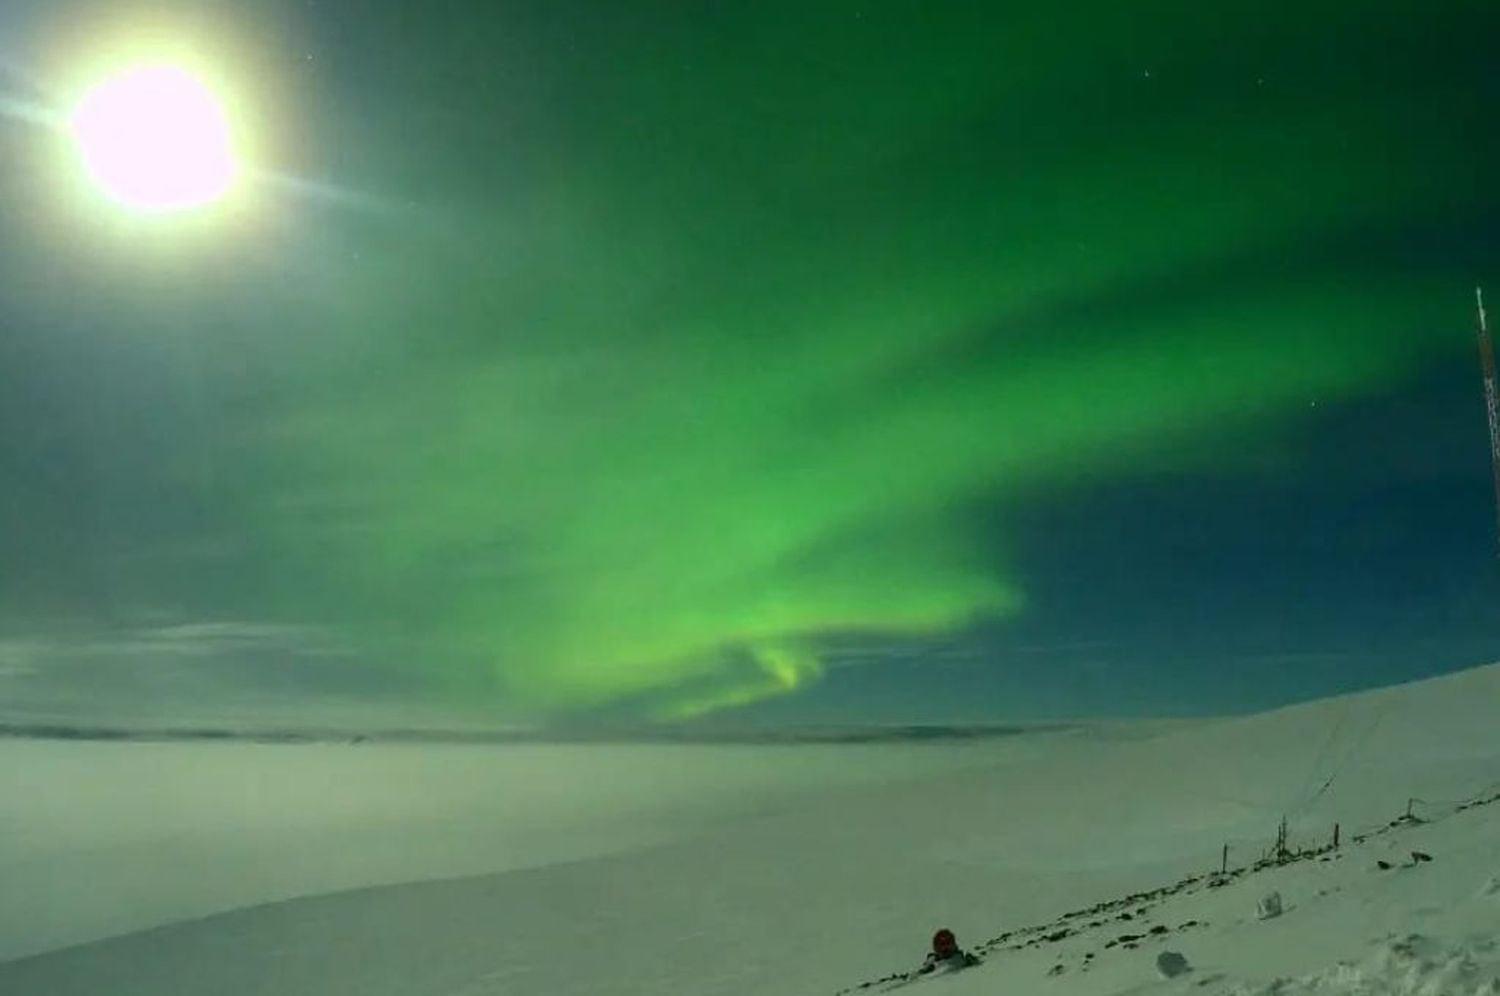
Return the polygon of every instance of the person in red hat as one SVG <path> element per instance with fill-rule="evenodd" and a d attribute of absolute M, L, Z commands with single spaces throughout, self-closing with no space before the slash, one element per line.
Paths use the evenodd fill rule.
<path fill-rule="evenodd" d="M 931 949 L 919 971 L 922 975 L 940 970 L 951 971 L 972 966 L 980 963 L 981 959 L 959 947 L 954 932 L 947 928 L 941 928 L 933 935 Z"/>

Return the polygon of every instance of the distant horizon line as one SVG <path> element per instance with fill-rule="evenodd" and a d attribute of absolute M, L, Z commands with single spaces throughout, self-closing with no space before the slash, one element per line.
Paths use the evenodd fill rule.
<path fill-rule="evenodd" d="M 667 744 L 829 744 L 898 743 L 995 739 L 1039 732 L 1065 732 L 1086 726 L 1081 721 L 1039 721 L 1031 723 L 950 723 L 822 724 L 775 728 L 735 728 L 606 726 L 590 729 L 551 727 L 479 730 L 424 728 L 348 729 L 274 726 L 241 728 L 212 725 L 186 725 L 154 727 L 48 721 L 0 721 L 0 739 L 105 742 L 208 743 L 225 742 L 272 744 L 501 744 L 650 743 Z"/>

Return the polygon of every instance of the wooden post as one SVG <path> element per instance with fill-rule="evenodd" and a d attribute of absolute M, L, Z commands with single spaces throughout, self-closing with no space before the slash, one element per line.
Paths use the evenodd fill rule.
<path fill-rule="evenodd" d="M 1333 829 L 1332 847 L 1336 850 L 1340 847 L 1340 824 L 1336 822 Z"/>
<path fill-rule="evenodd" d="M 1222 875 L 1227 874 L 1227 857 L 1229 848 L 1227 842 L 1223 846 L 1221 856 L 1221 865 L 1220 874 Z"/>
<path fill-rule="evenodd" d="M 1413 819 L 1413 804 L 1415 800 L 1413 798 L 1409 798 L 1407 803 L 1405 817 L 1409 821 Z"/>

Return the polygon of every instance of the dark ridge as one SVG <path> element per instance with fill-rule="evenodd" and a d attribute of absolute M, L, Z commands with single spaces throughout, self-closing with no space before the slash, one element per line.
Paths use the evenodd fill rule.
<path fill-rule="evenodd" d="M 1036 732 L 1056 732 L 1077 728 L 1072 724 L 1001 725 L 954 725 L 928 724 L 866 727 L 823 727 L 747 730 L 670 727 L 613 728 L 588 730 L 572 729 L 478 730 L 398 729 L 359 731 L 273 728 L 185 727 L 137 728 L 120 726 L 0 721 L 0 738 L 103 742 L 247 742 L 264 744 L 361 743 L 421 744 L 602 743 L 791 745 L 802 744 L 846 745 L 888 743 L 934 743 L 996 739 Z"/>

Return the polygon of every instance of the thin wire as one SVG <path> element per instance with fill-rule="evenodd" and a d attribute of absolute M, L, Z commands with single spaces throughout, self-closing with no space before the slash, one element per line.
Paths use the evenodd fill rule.
<path fill-rule="evenodd" d="M 1305 799 L 1313 781 L 1340 733 L 1353 706 L 1353 698 L 1346 698 L 1335 723 L 1309 769 L 1307 777 L 1302 788 L 1294 798 L 1307 801 L 1296 802 L 1291 808 L 1294 813 L 1302 811 L 1311 803 L 1312 799 Z M 1337 773 L 1337 768 L 1312 798 L 1317 798 L 1332 782 Z"/>

